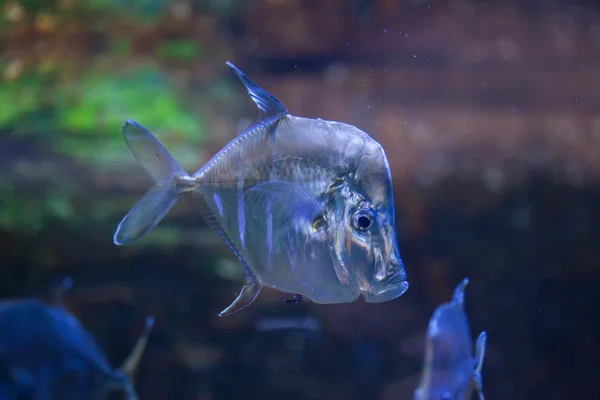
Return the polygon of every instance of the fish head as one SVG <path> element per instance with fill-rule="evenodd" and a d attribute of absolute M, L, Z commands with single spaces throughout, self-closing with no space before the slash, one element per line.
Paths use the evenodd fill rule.
<path fill-rule="evenodd" d="M 353 265 L 349 265 L 348 270 L 353 272 L 355 281 L 366 301 L 373 303 L 383 302 L 395 299 L 405 293 L 409 286 L 396 237 L 394 206 L 390 169 L 383 148 L 372 139 L 365 141 L 363 153 L 357 165 L 356 171 L 351 175 L 349 187 L 343 196 L 345 200 L 344 208 L 346 212 L 343 219 L 345 227 L 345 248 Z"/>

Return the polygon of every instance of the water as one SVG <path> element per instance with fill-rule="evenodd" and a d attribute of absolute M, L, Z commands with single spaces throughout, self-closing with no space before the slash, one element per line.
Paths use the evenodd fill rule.
<path fill-rule="evenodd" d="M 1 15 L 0 168 L 0 294 L 3 299 L 37 295 L 55 278 L 70 274 L 75 283 L 64 304 L 97 339 L 113 367 L 121 363 L 135 342 L 147 314 L 157 319 L 135 380 L 139 399 L 411 399 L 422 367 L 425 329 L 436 305 L 448 301 L 456 284 L 467 275 L 470 281 L 466 306 L 473 338 L 484 329 L 489 337 L 482 378 L 487 399 L 555 399 L 592 398 L 600 389 L 597 379 L 600 329 L 595 313 L 600 281 L 600 184 L 599 53 L 600 10 L 590 2 L 506 2 L 495 6 L 484 2 L 279 2 L 256 0 L 249 2 L 140 2 L 123 10 L 116 1 L 58 2 L 53 6 L 15 1 L 6 4 Z M 256 109 L 224 63 L 230 59 L 296 115 L 347 122 L 365 130 L 383 145 L 392 167 L 399 244 L 411 287 L 403 297 L 381 304 L 356 303 L 337 305 L 285 304 L 281 293 L 265 289 L 251 307 L 224 319 L 216 315 L 238 295 L 242 270 L 215 233 L 209 230 L 192 202 L 181 201 L 160 225 L 137 244 L 119 248 L 111 240 L 120 218 L 151 184 L 122 141 L 119 125 L 131 118 L 153 130 L 188 171 L 196 170 L 254 118 Z M 297 329 L 258 330 L 261 321 L 307 321 Z"/>

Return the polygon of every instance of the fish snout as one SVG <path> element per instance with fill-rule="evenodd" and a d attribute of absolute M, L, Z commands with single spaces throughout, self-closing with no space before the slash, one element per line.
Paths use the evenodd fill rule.
<path fill-rule="evenodd" d="M 383 302 L 395 299 L 405 293 L 409 286 L 406 273 L 401 259 L 394 256 L 389 259 L 386 270 L 388 274 L 382 279 L 376 274 L 374 281 L 371 283 L 369 292 L 364 293 L 365 301 L 373 303 Z"/>

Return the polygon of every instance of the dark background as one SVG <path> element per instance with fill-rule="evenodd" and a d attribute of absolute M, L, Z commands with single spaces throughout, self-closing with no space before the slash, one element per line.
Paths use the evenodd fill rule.
<path fill-rule="evenodd" d="M 35 296 L 54 278 L 69 273 L 76 282 L 65 304 L 97 338 L 115 367 L 127 355 L 149 313 L 157 320 L 136 381 L 140 399 L 410 399 L 422 366 L 424 332 L 435 306 L 449 300 L 456 283 L 469 276 L 466 303 L 473 339 L 483 329 L 489 333 L 483 380 L 487 399 L 595 399 L 600 391 L 599 306 L 600 302 L 600 7 L 589 1 L 221 0 L 206 1 L 6 0 L 0 20 L 0 297 Z M 216 315 L 234 299 L 241 287 L 241 268 L 214 232 L 210 231 L 191 202 L 181 201 L 158 227 L 133 246 L 116 247 L 111 238 L 120 219 L 151 184 L 123 142 L 119 125 L 131 118 L 150 128 L 191 173 L 246 127 L 256 115 L 256 108 L 224 62 L 230 60 L 260 85 L 280 99 L 292 114 L 348 122 L 368 132 L 384 146 L 392 168 L 399 244 L 411 287 L 401 298 L 383 304 L 285 305 L 282 294 L 265 288 L 253 306 L 224 319 Z M 266 318 L 300 318 L 310 316 L 318 321 L 317 331 L 259 331 L 254 325 Z"/>

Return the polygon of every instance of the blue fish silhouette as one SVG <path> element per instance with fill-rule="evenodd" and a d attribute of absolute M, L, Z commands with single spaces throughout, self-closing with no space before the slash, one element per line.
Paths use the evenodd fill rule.
<path fill-rule="evenodd" d="M 457 285 L 451 302 L 439 305 L 430 320 L 427 333 L 424 366 L 420 383 L 414 394 L 414 400 L 466 400 L 471 398 L 474 388 L 478 393 L 480 400 L 484 400 L 481 376 L 481 371 L 485 354 L 486 340 L 486 332 L 481 332 L 476 343 L 476 354 L 473 358 L 472 345 L 467 317 L 464 311 L 464 293 L 469 278 L 465 278 Z"/>
<path fill-rule="evenodd" d="M 154 323 L 153 317 L 147 317 L 144 329 L 132 351 L 121 367 L 113 369 L 95 339 L 61 303 L 64 293 L 72 287 L 73 281 L 67 276 L 47 299 L 30 298 L 0 301 L 0 399 L 15 399 L 30 398 L 38 400 L 47 399 L 101 399 L 114 391 L 125 391 L 129 400 L 136 400 L 137 396 L 134 389 L 133 378 Z"/>

